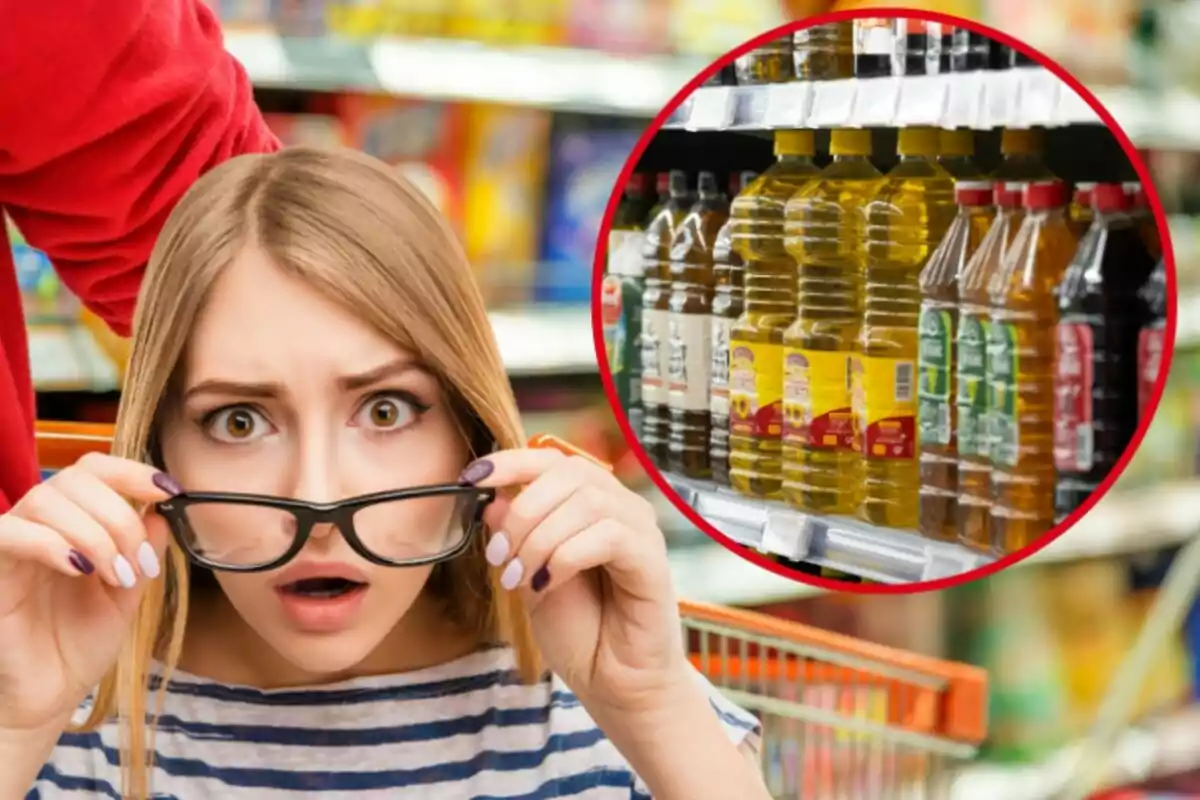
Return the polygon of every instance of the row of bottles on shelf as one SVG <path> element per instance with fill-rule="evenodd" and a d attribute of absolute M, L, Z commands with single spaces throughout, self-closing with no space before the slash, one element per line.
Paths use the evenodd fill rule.
<path fill-rule="evenodd" d="M 712 77 L 708 85 L 755 85 L 803 81 L 958 73 L 1036 65 L 1036 61 L 1021 52 L 972 29 L 918 19 L 898 18 L 873 18 L 811 26 L 747 52 Z"/>
<path fill-rule="evenodd" d="M 988 553 L 1008 553 L 1027 545 L 1076 508 L 1109 473 L 1137 428 L 1140 395 L 1157 377 L 1167 303 L 1159 237 L 1140 185 L 1078 184 L 1072 197 L 1041 160 L 1039 131 L 1005 131 L 1003 164 L 990 176 L 981 175 L 954 132 L 912 128 L 899 131 L 898 164 L 885 176 L 872 164 L 870 132 L 851 128 L 832 132 L 829 166 L 816 167 L 811 131 L 776 132 L 776 163 L 760 175 L 734 175 L 728 201 L 712 173 L 700 173 L 695 197 L 684 172 L 669 173 L 666 195 L 646 217 L 638 180 L 631 183 L 620 209 L 601 298 L 609 365 L 632 427 L 659 468 L 816 513 L 854 516 L 883 527 L 918 530 L 932 539 L 960 541 Z"/>

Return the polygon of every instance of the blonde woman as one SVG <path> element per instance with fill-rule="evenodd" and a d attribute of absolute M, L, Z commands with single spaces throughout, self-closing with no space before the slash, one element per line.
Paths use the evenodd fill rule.
<path fill-rule="evenodd" d="M 297 149 L 233 160 L 200 180 L 174 211 L 156 247 L 142 291 L 113 455 L 87 457 L 27 493 L 0 524 L 0 797 L 282 797 L 767 798 L 757 767 L 756 720 L 717 696 L 686 663 L 663 540 L 650 507 L 595 463 L 549 450 L 525 450 L 514 401 L 471 271 L 446 224 L 411 185 L 359 153 Z"/>

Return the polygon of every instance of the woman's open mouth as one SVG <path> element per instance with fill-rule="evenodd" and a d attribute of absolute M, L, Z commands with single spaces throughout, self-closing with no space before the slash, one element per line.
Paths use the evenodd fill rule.
<path fill-rule="evenodd" d="M 282 586 L 280 591 L 306 598 L 336 598 L 366 588 L 366 584 L 342 578 L 333 577 L 329 578 L 313 578 L 296 581 Z"/>
<path fill-rule="evenodd" d="M 314 633 L 330 633 L 342 630 L 350 626 L 369 589 L 368 583 L 337 576 L 314 576 L 280 584 L 276 588 L 284 613 L 299 630 Z"/>

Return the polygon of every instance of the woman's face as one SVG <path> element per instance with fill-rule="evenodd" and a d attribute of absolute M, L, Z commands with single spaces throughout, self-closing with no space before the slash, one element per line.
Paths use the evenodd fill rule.
<path fill-rule="evenodd" d="M 456 481 L 469 452 L 437 380 L 399 347 L 353 315 L 277 269 L 263 252 L 248 247 L 219 278 L 189 340 L 179 403 L 166 418 L 162 435 L 165 468 L 189 491 L 225 491 L 329 502 L 374 492 Z M 318 525 L 300 554 L 280 569 L 253 574 L 216 573 L 223 592 L 248 626 L 295 667 L 317 675 L 350 669 L 367 657 L 410 609 L 430 574 L 431 567 L 389 568 L 374 565 L 354 553 L 336 527 Z M 441 499 L 408 501 L 375 508 L 354 520 L 360 536 L 375 535 L 374 544 L 393 548 L 392 557 L 439 552 L 455 516 Z M 206 546 L 223 560 L 253 557 L 291 539 L 292 518 L 266 508 L 225 506 L 198 510 L 190 522 L 207 537 Z"/>

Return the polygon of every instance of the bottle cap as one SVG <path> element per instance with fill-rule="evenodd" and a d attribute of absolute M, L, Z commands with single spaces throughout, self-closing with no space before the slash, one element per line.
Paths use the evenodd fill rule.
<path fill-rule="evenodd" d="M 669 192 L 673 195 L 686 195 L 688 191 L 688 184 L 686 172 L 682 170 L 672 170 L 669 174 Z"/>
<path fill-rule="evenodd" d="M 626 193 L 645 193 L 649 185 L 649 175 L 645 173 L 636 172 L 631 174 L 626 185 Z"/>
<path fill-rule="evenodd" d="M 670 174 L 665 172 L 661 172 L 656 175 L 656 190 L 658 195 L 664 195 L 669 191 Z"/>
<path fill-rule="evenodd" d="M 992 183 L 976 181 L 960 181 L 955 184 L 955 202 L 961 206 L 991 206 L 994 201 L 994 188 Z"/>
<path fill-rule="evenodd" d="M 1147 196 L 1141 183 L 1139 182 L 1126 182 L 1123 186 L 1125 191 L 1130 197 L 1132 207 L 1139 210 L 1148 208 L 1149 205 Z"/>
<path fill-rule="evenodd" d="M 1003 155 L 1036 155 L 1042 152 L 1044 144 L 1044 135 L 1042 129 L 1033 128 L 1029 129 L 1005 129 L 1002 134 L 1000 151 Z"/>
<path fill-rule="evenodd" d="M 1073 203 L 1079 206 L 1086 207 L 1091 207 L 1093 194 L 1096 184 L 1095 182 L 1081 182 L 1076 184 L 1072 196 Z"/>
<path fill-rule="evenodd" d="M 709 171 L 703 171 L 699 173 L 698 184 L 698 190 L 700 194 L 709 195 L 714 195 L 719 192 L 718 185 L 715 174 Z"/>
<path fill-rule="evenodd" d="M 1064 205 L 1066 196 L 1065 184 L 1061 181 L 1040 181 L 1025 185 L 1023 201 L 1026 207 L 1032 210 L 1057 208 Z"/>
<path fill-rule="evenodd" d="M 940 140 L 940 151 L 942 155 L 953 156 L 974 156 L 974 138 L 973 131 L 966 129 L 944 129 L 939 132 Z"/>
<path fill-rule="evenodd" d="M 897 151 L 900 156 L 936 156 L 939 148 L 939 135 L 937 129 L 926 127 L 913 127 L 899 129 Z"/>
<path fill-rule="evenodd" d="M 845 155 L 870 156 L 872 151 L 871 134 L 869 130 L 861 129 L 840 128 L 832 131 L 830 145 L 830 155 Z"/>
<path fill-rule="evenodd" d="M 814 155 L 815 151 L 814 139 L 812 130 L 781 130 L 776 132 L 774 148 L 775 155 L 794 155 L 809 156 Z"/>
<path fill-rule="evenodd" d="M 1097 211 L 1103 213 L 1119 212 L 1128 210 L 1132 206 L 1131 198 L 1121 184 L 1109 183 L 1096 184 L 1092 192 L 1092 207 Z"/>
<path fill-rule="evenodd" d="M 1002 208 L 1020 208 L 1022 204 L 1022 200 L 1024 184 L 1008 182 L 1010 183 L 999 182 L 994 185 L 994 195 L 996 205 Z"/>

